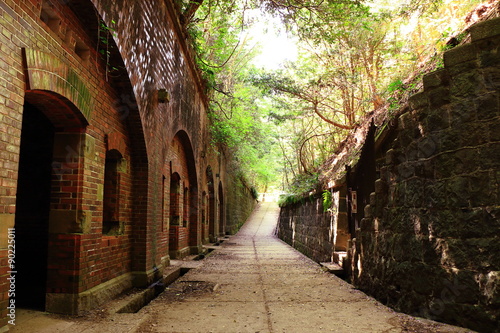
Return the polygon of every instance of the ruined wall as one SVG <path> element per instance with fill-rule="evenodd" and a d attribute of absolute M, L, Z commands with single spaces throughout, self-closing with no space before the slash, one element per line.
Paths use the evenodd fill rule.
<path fill-rule="evenodd" d="M 366 212 L 370 217 L 365 218 L 357 232 L 352 275 L 353 283 L 357 286 L 399 310 L 486 332 L 500 331 L 498 324 L 500 319 L 500 255 L 499 175 L 500 163 L 500 88 L 500 55 L 500 20 L 495 19 L 478 24 L 471 29 L 472 42 L 446 52 L 444 58 L 444 68 L 424 77 L 424 91 L 410 98 L 410 108 L 399 119 L 397 135 L 393 148 L 387 152 L 386 161 Z"/>

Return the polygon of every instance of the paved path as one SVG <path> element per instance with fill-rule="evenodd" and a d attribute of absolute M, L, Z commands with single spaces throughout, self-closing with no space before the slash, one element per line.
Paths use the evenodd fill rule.
<path fill-rule="evenodd" d="M 464 330 L 430 322 L 418 321 L 411 317 L 396 313 L 358 291 L 342 280 L 321 270 L 319 266 L 274 236 L 279 210 L 275 203 L 262 203 L 241 230 L 212 255 L 207 258 L 203 266 L 187 274 L 176 283 L 194 287 L 191 293 L 188 286 L 186 296 L 179 292 L 169 294 L 178 298 L 167 296 L 170 291 L 149 305 L 152 317 L 142 325 L 141 331 L 148 332 L 305 332 L 416 332 L 456 332 Z"/>
<path fill-rule="evenodd" d="M 226 333 L 249 332 L 284 332 L 288 333 L 343 332 L 349 333 L 360 332 L 469 332 L 462 329 L 419 319 L 397 313 L 382 305 L 335 276 L 322 271 L 319 266 L 275 237 L 274 232 L 279 211 L 275 203 L 262 203 L 237 235 L 233 236 L 202 262 L 201 266 L 190 271 L 178 280 L 156 299 L 137 313 L 131 314 L 114 314 L 100 317 L 96 315 L 76 321 L 61 320 L 45 331 L 40 328 L 39 332 L 140 332 L 168 333 L 179 332 L 222 332 Z"/>

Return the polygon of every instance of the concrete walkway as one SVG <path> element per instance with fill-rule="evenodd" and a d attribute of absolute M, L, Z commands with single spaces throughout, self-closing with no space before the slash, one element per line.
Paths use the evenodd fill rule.
<path fill-rule="evenodd" d="M 464 329 L 415 318 L 392 311 L 335 276 L 322 271 L 319 266 L 275 237 L 274 232 L 279 211 L 275 203 L 262 203 L 237 235 L 231 237 L 201 263 L 199 267 L 190 271 L 168 287 L 166 291 L 137 313 L 129 314 L 95 314 L 78 320 L 50 317 L 55 323 L 51 326 L 39 326 L 37 332 L 141 332 L 171 333 L 176 332 L 222 332 L 226 333 L 247 332 L 296 332 L 300 333 L 331 332 L 471 332 Z M 21 332 L 21 326 L 15 330 Z"/>

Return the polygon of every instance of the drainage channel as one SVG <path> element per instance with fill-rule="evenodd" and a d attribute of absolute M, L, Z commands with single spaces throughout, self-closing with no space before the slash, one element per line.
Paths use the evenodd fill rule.
<path fill-rule="evenodd" d="M 131 296 L 126 300 L 126 304 L 121 307 L 116 313 L 136 313 L 139 311 L 157 297 L 171 284 L 177 280 L 191 270 L 191 268 L 180 267 L 169 275 L 158 281 L 154 283 L 144 290 L 143 290 L 136 294 Z"/>
<path fill-rule="evenodd" d="M 213 248 L 207 248 L 207 251 L 204 253 L 202 253 L 196 256 L 193 260 L 197 261 L 205 259 L 208 255 L 216 249 Z"/>
<path fill-rule="evenodd" d="M 181 266 L 171 272 L 158 281 L 152 284 L 147 288 L 127 297 L 123 302 L 126 303 L 122 306 L 120 306 L 116 313 L 136 313 L 160 295 L 166 288 L 188 272 L 194 268 L 188 267 L 183 267 Z M 193 260 L 197 261 L 205 259 L 209 255 L 216 249 L 207 247 L 207 251 L 194 257 Z"/>

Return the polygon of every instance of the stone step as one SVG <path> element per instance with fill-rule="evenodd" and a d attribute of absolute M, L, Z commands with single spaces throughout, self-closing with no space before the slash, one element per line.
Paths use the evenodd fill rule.
<path fill-rule="evenodd" d="M 321 266 L 323 270 L 327 271 L 327 272 L 335 274 L 336 276 L 343 277 L 345 273 L 344 269 L 338 264 L 333 262 L 323 262 L 319 264 Z"/>

